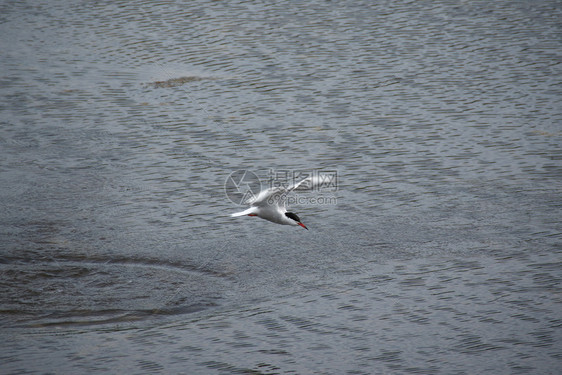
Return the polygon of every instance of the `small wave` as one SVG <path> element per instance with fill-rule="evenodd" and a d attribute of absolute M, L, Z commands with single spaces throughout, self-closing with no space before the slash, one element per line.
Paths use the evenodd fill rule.
<path fill-rule="evenodd" d="M 168 88 L 180 86 L 189 83 L 204 80 L 214 79 L 210 77 L 190 76 L 183 76 L 185 77 L 173 78 L 162 81 L 156 81 L 148 83 L 147 85 L 156 88 Z"/>
<path fill-rule="evenodd" d="M 1 301 L 0 318 L 0 326 L 9 327 L 82 326 L 103 324 L 132 322 L 147 319 L 186 314 L 214 307 L 221 299 L 225 275 L 208 268 L 182 262 L 166 261 L 147 258 L 60 257 L 42 261 L 12 258 L 4 259 L 0 267 L 3 276 L 0 281 L 8 288 Z"/>

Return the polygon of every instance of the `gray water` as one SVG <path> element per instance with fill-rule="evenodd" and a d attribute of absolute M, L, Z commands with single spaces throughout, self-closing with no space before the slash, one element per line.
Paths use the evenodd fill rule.
<path fill-rule="evenodd" d="M 562 369 L 561 226 L 562 178 L 562 3 L 555 1 L 274 2 L 112 2 L 3 2 L 0 6 L 0 245 L 0 373 L 371 374 L 550 374 Z M 230 218 L 228 214 L 242 209 L 225 196 L 224 185 L 229 174 L 241 168 L 255 172 L 264 183 L 272 172 L 337 173 L 337 187 L 329 204 L 303 204 L 292 207 L 309 229 L 280 225 L 249 217 Z"/>

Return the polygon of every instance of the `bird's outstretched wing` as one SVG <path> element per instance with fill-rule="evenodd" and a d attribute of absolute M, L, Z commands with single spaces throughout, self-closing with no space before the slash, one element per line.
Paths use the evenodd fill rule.
<path fill-rule="evenodd" d="M 273 187 L 262 191 L 257 195 L 247 200 L 245 203 L 254 206 L 258 207 L 269 206 L 275 204 L 278 200 L 281 195 L 285 194 L 286 189 L 281 187 Z"/>
<path fill-rule="evenodd" d="M 311 176 L 287 187 L 274 187 L 263 190 L 256 196 L 251 198 L 246 201 L 246 204 L 253 206 L 259 207 L 284 204 L 286 201 L 287 194 L 294 190 L 303 189 L 310 189 L 320 183 L 323 180 L 318 176 Z"/>
<path fill-rule="evenodd" d="M 292 185 L 287 188 L 287 192 L 290 192 L 294 190 L 310 190 L 314 187 L 321 183 L 323 181 L 322 176 L 316 175 L 315 176 L 311 176 L 300 181 Z"/>

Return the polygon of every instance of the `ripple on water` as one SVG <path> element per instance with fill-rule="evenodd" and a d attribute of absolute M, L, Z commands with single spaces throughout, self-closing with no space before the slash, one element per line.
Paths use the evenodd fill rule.
<path fill-rule="evenodd" d="M 124 323 L 167 316 L 196 312 L 216 306 L 221 299 L 221 292 L 212 290 L 212 284 L 220 284 L 223 275 L 210 270 L 201 269 L 186 263 L 170 263 L 155 259 L 110 258 L 106 259 L 95 257 L 89 259 L 85 257 L 73 259 L 55 259 L 48 261 L 25 261 L 14 259 L 2 264 L 2 282 L 6 287 L 1 313 L 3 326 L 80 326 L 113 323 Z"/>

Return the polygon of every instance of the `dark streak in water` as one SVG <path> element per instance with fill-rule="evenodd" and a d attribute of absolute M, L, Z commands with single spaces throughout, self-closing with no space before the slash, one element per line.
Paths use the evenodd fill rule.
<path fill-rule="evenodd" d="M 146 84 L 155 88 L 168 88 L 180 86 L 184 85 L 184 84 L 203 80 L 210 79 L 215 79 L 210 77 L 202 77 L 190 76 L 192 77 L 187 77 L 171 78 L 167 80 L 163 81 L 157 81 Z"/>

